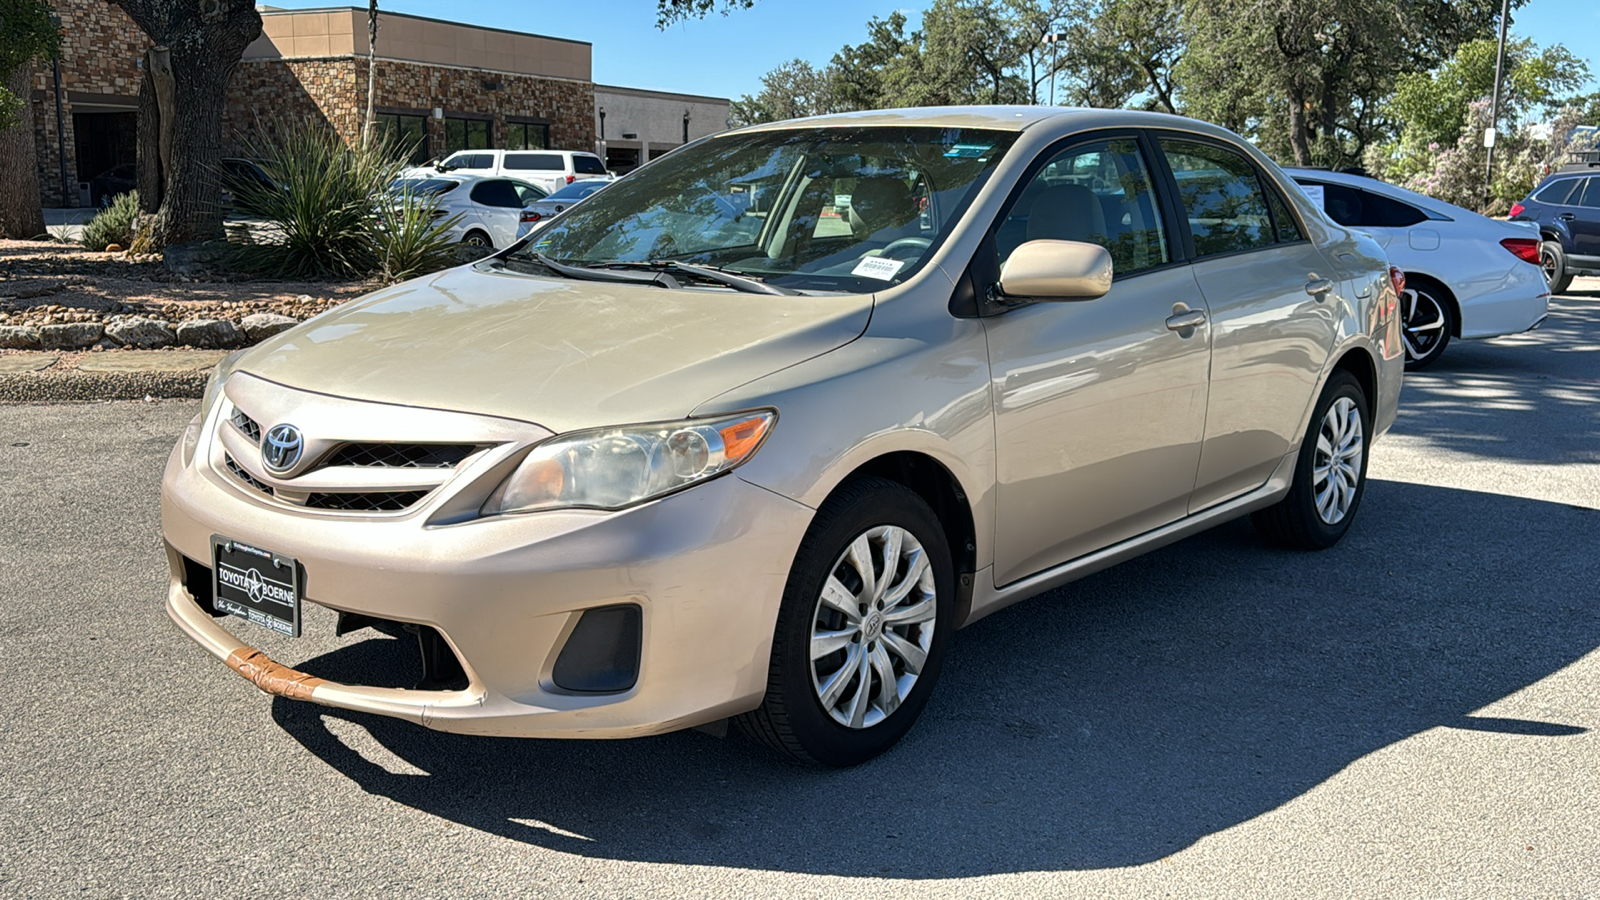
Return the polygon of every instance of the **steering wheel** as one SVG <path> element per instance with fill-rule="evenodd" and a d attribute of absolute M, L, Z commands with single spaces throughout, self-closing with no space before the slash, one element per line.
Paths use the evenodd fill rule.
<path fill-rule="evenodd" d="M 916 254 L 908 254 L 908 258 L 913 258 L 929 248 L 932 241 L 928 237 L 912 236 L 894 240 L 884 247 L 879 256 L 904 261 L 907 257 L 896 256 L 896 251 L 908 248 L 915 248 Z"/>

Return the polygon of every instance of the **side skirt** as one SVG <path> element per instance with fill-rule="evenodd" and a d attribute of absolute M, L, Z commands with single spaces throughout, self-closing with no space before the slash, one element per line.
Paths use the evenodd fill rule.
<path fill-rule="evenodd" d="M 971 611 L 960 627 L 964 627 L 1002 608 L 1195 534 L 1221 523 L 1272 505 L 1286 495 L 1291 485 L 1299 447 L 1284 456 L 1268 480 L 1260 487 L 1248 493 L 1200 511 L 1170 524 L 1013 582 L 1003 587 L 992 587 L 992 566 L 976 574 Z"/>

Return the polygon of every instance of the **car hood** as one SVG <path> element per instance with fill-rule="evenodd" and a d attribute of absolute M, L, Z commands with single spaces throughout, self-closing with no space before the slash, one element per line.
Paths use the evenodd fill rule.
<path fill-rule="evenodd" d="M 237 368 L 279 384 L 340 397 L 498 416 L 532 422 L 556 432 L 681 417 L 712 396 L 849 343 L 864 331 L 872 310 L 871 295 L 775 296 L 735 293 L 722 289 L 677 289 L 531 277 L 481 265 L 458 268 L 384 289 L 326 312 L 242 354 Z"/>

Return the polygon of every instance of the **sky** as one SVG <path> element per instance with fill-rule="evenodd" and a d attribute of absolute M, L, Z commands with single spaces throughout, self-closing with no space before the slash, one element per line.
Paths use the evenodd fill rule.
<path fill-rule="evenodd" d="M 929 0 L 759 0 L 752 9 L 674 25 L 662 32 L 655 27 L 656 0 L 477 0 L 469 4 L 424 0 L 379 0 L 383 9 L 506 29 L 587 41 L 593 44 L 593 78 L 597 83 L 734 98 L 759 91 L 761 75 L 789 59 L 800 58 L 818 64 L 827 62 L 840 47 L 865 40 L 867 20 L 901 9 L 915 25 Z M 1530 0 L 1512 14 L 1512 35 L 1532 38 L 1540 45 L 1562 42 L 1600 75 L 1600 3 L 1595 0 Z M 323 0 L 265 0 L 272 6 L 283 8 L 325 8 L 342 4 Z M 1590 91 L 1600 83 L 1591 79 Z"/>

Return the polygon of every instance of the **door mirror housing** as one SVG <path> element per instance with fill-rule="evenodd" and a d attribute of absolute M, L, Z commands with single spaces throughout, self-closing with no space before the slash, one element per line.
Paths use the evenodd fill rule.
<path fill-rule="evenodd" d="M 1087 300 L 1104 296 L 1112 286 L 1113 262 L 1107 249 L 1097 244 L 1076 241 L 1040 239 L 1024 242 L 1013 251 L 1002 267 L 999 286 L 1006 298 L 1044 300 Z"/>

